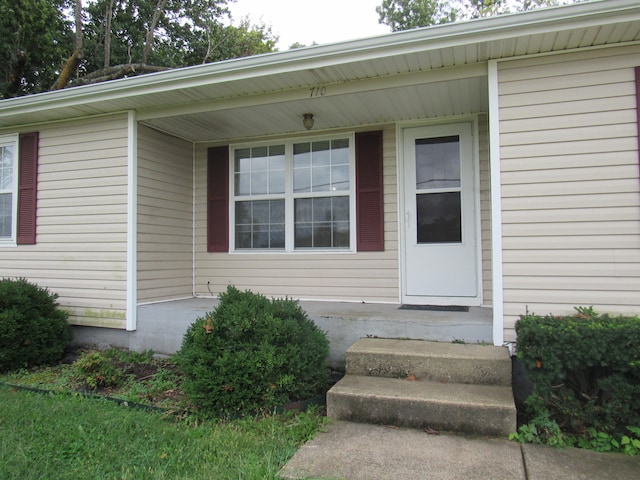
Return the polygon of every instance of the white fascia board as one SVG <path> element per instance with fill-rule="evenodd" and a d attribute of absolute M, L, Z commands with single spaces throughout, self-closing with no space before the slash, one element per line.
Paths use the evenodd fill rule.
<path fill-rule="evenodd" d="M 0 117 L 13 114 L 35 112 L 43 109 L 69 107 L 151 94 L 159 94 L 176 89 L 186 89 L 200 86 L 292 72 L 300 70 L 361 61 L 383 57 L 517 37 L 572 28 L 607 24 L 614 22 L 640 20 L 640 4 L 635 0 L 606 0 L 537 10 L 398 32 L 370 38 L 272 53 L 183 68 L 125 79 L 0 101 Z"/>

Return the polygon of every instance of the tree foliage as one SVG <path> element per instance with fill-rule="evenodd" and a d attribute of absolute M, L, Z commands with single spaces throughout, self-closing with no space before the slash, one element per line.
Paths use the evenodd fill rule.
<path fill-rule="evenodd" d="M 0 99 L 46 91 L 54 86 L 62 88 L 70 83 L 64 78 L 68 72 L 72 74 L 71 85 L 101 81 L 170 68 L 187 66 L 274 51 L 277 38 L 265 24 L 252 25 L 246 18 L 235 24 L 228 20 L 227 0 L 84 0 L 0 0 L 0 69 Z M 82 9 L 80 21 L 74 20 L 74 11 L 79 4 Z M 80 50 L 75 35 L 76 30 L 82 34 Z M 71 67 L 64 70 L 65 62 Z"/>
<path fill-rule="evenodd" d="M 95 0 L 87 5 L 85 25 L 85 44 L 86 60 L 82 67 L 85 73 L 94 72 L 112 66 L 138 64 L 137 71 L 146 71 L 139 65 L 149 65 L 173 68 L 217 61 L 273 51 L 277 39 L 265 25 L 252 25 L 245 19 L 236 26 L 224 21 L 228 15 L 227 0 Z"/>
<path fill-rule="evenodd" d="M 0 0 L 0 98 L 8 98 L 48 90 L 58 76 L 60 68 L 73 50 L 74 38 L 72 23 L 64 14 L 65 0 Z"/>
<path fill-rule="evenodd" d="M 379 23 L 389 25 L 393 31 L 398 31 L 453 22 L 460 20 L 470 19 L 506 13 L 529 10 L 541 7 L 553 6 L 577 2 L 582 0 L 455 0 L 451 1 L 445 0 L 383 0 L 381 5 L 376 8 L 379 18 Z"/>
<path fill-rule="evenodd" d="M 397 31 L 411 29 L 426 26 L 452 22 L 456 20 L 458 16 L 458 10 L 450 4 L 439 0 L 383 0 L 382 4 L 375 9 L 379 15 L 379 22 L 387 25 L 391 27 L 392 31 Z"/>

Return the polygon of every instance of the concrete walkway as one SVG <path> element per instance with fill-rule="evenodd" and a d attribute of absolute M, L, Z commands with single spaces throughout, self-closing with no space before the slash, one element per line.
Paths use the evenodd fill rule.
<path fill-rule="evenodd" d="M 640 457 L 630 457 L 622 454 L 600 453 L 579 449 L 557 449 L 534 445 L 523 445 L 501 439 L 444 434 L 435 435 L 419 430 L 335 421 L 329 424 L 326 429 L 302 447 L 279 474 L 284 479 L 363 480 L 450 480 L 454 479 L 477 480 L 578 480 L 595 479 L 640 480 Z"/>

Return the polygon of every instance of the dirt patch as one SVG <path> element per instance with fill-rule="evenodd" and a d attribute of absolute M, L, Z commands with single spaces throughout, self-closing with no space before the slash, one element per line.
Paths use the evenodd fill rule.
<path fill-rule="evenodd" d="M 129 364 L 122 362 L 116 362 L 116 367 L 122 370 L 125 375 L 132 375 L 136 381 L 140 381 L 145 380 L 155 375 L 158 371 L 158 365 L 152 364 L 147 364 L 135 363 Z"/>

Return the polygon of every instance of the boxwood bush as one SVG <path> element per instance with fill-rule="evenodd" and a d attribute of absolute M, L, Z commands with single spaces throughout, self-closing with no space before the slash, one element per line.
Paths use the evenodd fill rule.
<path fill-rule="evenodd" d="M 273 408 L 294 399 L 304 399 L 315 395 L 328 385 L 329 371 L 325 363 L 329 350 L 329 344 L 325 334 L 309 318 L 297 302 L 289 299 L 268 299 L 264 296 L 230 286 L 220 297 L 220 303 L 214 311 L 198 319 L 188 328 L 177 356 L 178 362 L 184 374 L 183 389 L 192 402 L 205 413 L 212 415 L 238 415 Z"/>
<path fill-rule="evenodd" d="M 0 279 L 0 372 L 37 365 L 54 363 L 60 360 L 73 335 L 67 320 L 69 315 L 58 307 L 56 294 L 22 279 Z"/>
<path fill-rule="evenodd" d="M 517 343 L 517 353 L 524 366 L 533 385 L 533 393 L 527 402 L 532 418 L 548 418 L 556 422 L 563 432 L 579 435 L 583 434 L 590 429 L 618 436 L 628 433 L 628 426 L 640 426 L 640 333 L 640 318 L 598 314 L 591 308 L 576 308 L 576 314 L 569 316 L 524 316 L 516 323 Z"/>

